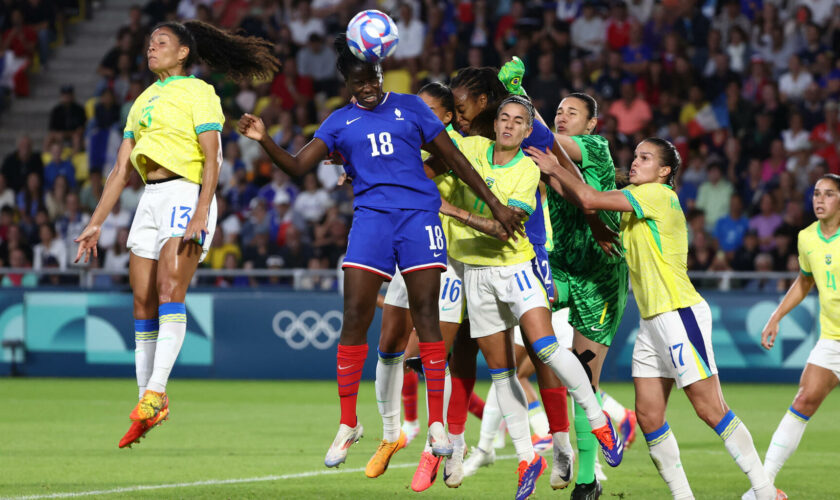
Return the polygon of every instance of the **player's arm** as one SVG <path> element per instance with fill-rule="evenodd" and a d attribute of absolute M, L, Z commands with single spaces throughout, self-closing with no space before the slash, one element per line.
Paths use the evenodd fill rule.
<path fill-rule="evenodd" d="M 467 159 L 453 143 L 446 131 L 441 131 L 431 142 L 424 146 L 431 154 L 439 157 L 445 164 L 452 171 L 483 201 L 487 204 L 496 220 L 500 222 L 506 233 L 516 239 L 516 233 L 525 235 L 524 228 L 522 224 L 523 214 L 503 205 L 492 193 L 483 180 L 477 173 Z"/>
<path fill-rule="evenodd" d="M 210 206 L 217 187 L 219 174 L 222 164 L 222 149 L 220 132 L 212 130 L 198 134 L 199 145 L 205 157 L 201 188 L 195 212 L 187 224 L 183 237 L 185 241 L 195 239 L 203 245 L 203 237 L 209 234 L 208 223 Z"/>
<path fill-rule="evenodd" d="M 296 155 L 292 155 L 276 144 L 267 133 L 264 123 L 259 117 L 246 113 L 241 118 L 238 125 L 239 133 L 258 142 L 276 165 L 291 176 L 298 177 L 306 173 L 317 165 L 329 152 L 327 146 L 323 140 L 316 138 L 307 143 Z"/>
<path fill-rule="evenodd" d="M 556 184 L 560 184 L 562 188 L 561 194 L 584 210 L 607 210 L 623 212 L 632 212 L 633 208 L 628 199 L 618 190 L 603 192 L 596 190 L 560 166 L 558 159 L 549 151 L 542 151 L 530 146 L 526 151 L 544 174 L 548 175 L 555 182 L 549 183 L 552 187 Z"/>
<path fill-rule="evenodd" d="M 115 205 L 128 182 L 132 171 L 130 156 L 136 141 L 132 138 L 124 138 L 119 148 L 115 165 L 105 183 L 101 197 L 86 227 L 74 241 L 79 244 L 76 257 L 74 262 L 78 262 L 84 255 L 84 262 L 87 263 L 91 252 L 98 257 L 97 244 L 100 234 L 101 226 Z"/>
<path fill-rule="evenodd" d="M 509 236 L 499 221 L 493 219 L 482 217 L 455 206 L 443 199 L 442 201 L 440 212 L 457 220 L 472 228 L 506 242 Z M 523 218 L 526 213 L 517 208 L 512 209 L 522 211 Z"/>
<path fill-rule="evenodd" d="M 779 330 L 779 324 L 782 318 L 798 305 L 799 305 L 808 294 L 815 283 L 813 276 L 807 275 L 801 272 L 785 295 L 781 302 L 771 315 L 763 329 L 761 343 L 764 348 L 768 350 L 772 348 Z"/>

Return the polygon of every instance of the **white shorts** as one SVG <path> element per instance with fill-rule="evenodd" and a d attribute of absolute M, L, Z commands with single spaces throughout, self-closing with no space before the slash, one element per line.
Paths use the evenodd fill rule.
<path fill-rule="evenodd" d="M 441 275 L 439 303 L 439 321 L 459 324 L 463 321 L 465 310 L 463 286 L 464 263 L 448 258 L 447 265 L 447 270 Z M 405 309 L 409 309 L 408 295 L 405 283 L 401 273 L 396 273 L 388 285 L 385 300 L 385 304 Z"/>
<path fill-rule="evenodd" d="M 840 340 L 827 339 L 823 338 L 818 340 L 811 352 L 806 362 L 832 371 L 840 379 Z"/>
<path fill-rule="evenodd" d="M 149 259 L 158 260 L 162 248 L 169 239 L 175 237 L 182 237 L 196 206 L 201 186 L 181 178 L 165 182 L 147 185 L 139 202 L 131 227 L 127 244 L 128 249 L 137 256 Z M 200 261 L 204 260 L 214 235 L 217 218 L 216 198 L 214 194 L 209 211 L 207 227 L 209 231 L 200 242 L 202 249 Z"/>
<path fill-rule="evenodd" d="M 674 378 L 678 389 L 717 374 L 712 344 L 712 321 L 710 307 L 703 301 L 690 307 L 662 313 L 648 319 L 641 319 L 632 359 L 632 377 L 637 378 Z"/>
<path fill-rule="evenodd" d="M 472 338 L 480 338 L 504 331 L 517 325 L 521 316 L 526 312 L 537 307 L 549 308 L 546 293 L 539 278 L 535 275 L 530 261 L 510 266 L 486 267 L 475 267 L 465 264 L 464 279 L 468 313 L 470 321 L 470 333 Z"/>
<path fill-rule="evenodd" d="M 551 324 L 559 346 L 561 349 L 571 350 L 573 346 L 573 338 L 574 330 L 568 322 L 569 312 L 569 308 L 563 308 L 552 313 L 551 318 Z M 524 347 L 524 343 L 522 337 L 521 329 L 518 324 L 514 329 L 514 344 Z"/>

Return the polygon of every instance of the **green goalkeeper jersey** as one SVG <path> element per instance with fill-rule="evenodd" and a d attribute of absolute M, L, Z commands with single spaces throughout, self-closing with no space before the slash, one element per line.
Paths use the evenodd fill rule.
<path fill-rule="evenodd" d="M 549 261 L 552 268 L 560 269 L 572 275 L 588 275 L 608 264 L 614 264 L 622 260 L 622 256 L 607 256 L 596 242 L 586 221 L 583 211 L 565 199 L 552 189 L 548 189 L 547 195 L 551 224 L 553 232 L 553 247 L 549 254 Z M 600 191 L 616 190 L 615 169 L 610 153 L 607 140 L 599 135 L 580 135 L 571 137 L 580 147 L 582 158 L 579 167 L 586 183 Z M 618 232 L 621 217 L 618 212 L 606 211 L 599 211 L 599 217 L 611 228 Z"/>

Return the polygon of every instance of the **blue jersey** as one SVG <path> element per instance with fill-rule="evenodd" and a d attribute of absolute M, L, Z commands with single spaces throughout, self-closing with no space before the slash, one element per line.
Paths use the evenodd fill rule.
<path fill-rule="evenodd" d="M 536 193 L 537 208 L 524 225 L 526 234 L 533 245 L 544 245 L 547 240 L 545 229 L 545 224 L 540 193 L 538 189 Z M 555 140 L 553 133 L 541 122 L 534 121 L 532 133 L 523 142 L 521 147 L 524 151 L 528 146 L 532 146 L 544 151 L 552 148 Z"/>
<path fill-rule="evenodd" d="M 325 143 L 330 152 L 336 151 L 343 157 L 345 170 L 352 179 L 354 194 L 354 207 L 389 209 L 416 209 L 438 212 L 441 204 L 440 197 L 436 184 L 425 175 L 421 155 L 421 147 L 432 140 L 444 130 L 444 125 L 418 96 L 388 92 L 372 111 L 352 103 L 333 112 L 321 125 L 314 135 Z"/>

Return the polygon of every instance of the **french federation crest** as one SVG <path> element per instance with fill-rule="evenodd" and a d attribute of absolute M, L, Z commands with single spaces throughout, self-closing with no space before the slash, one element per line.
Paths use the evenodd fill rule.
<path fill-rule="evenodd" d="M 395 108 L 394 113 L 395 111 L 396 119 L 397 120 L 405 120 L 403 119 L 401 111 L 397 108 Z"/>
<path fill-rule="evenodd" d="M 495 179 L 491 177 L 487 177 L 485 180 L 486 184 L 488 188 L 492 188 L 495 182 Z"/>
<path fill-rule="evenodd" d="M 832 261 L 832 255 L 830 254 L 826 254 L 825 257 L 825 264 L 827 265 L 831 265 Z"/>

